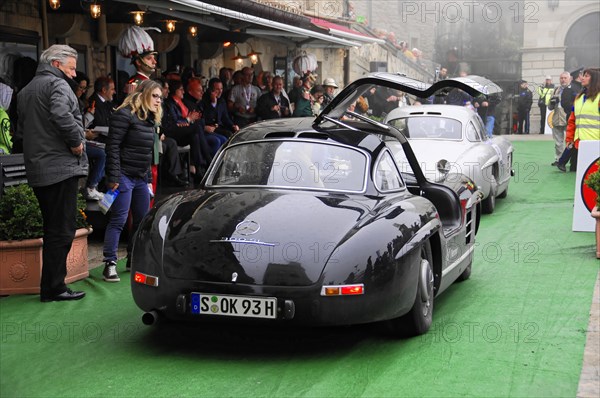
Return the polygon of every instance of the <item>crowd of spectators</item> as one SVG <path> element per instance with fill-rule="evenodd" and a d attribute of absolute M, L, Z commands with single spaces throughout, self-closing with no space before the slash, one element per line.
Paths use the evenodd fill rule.
<path fill-rule="evenodd" d="M 132 60 L 137 70 L 133 76 L 127 76 L 121 70 L 113 76 L 98 76 L 94 81 L 78 70 L 73 77 L 66 80 L 77 99 L 78 109 L 82 117 L 85 139 L 85 151 L 89 160 L 90 172 L 81 190 L 86 200 L 101 200 L 106 189 L 105 175 L 106 155 L 105 149 L 110 131 L 113 113 L 125 99 L 141 82 L 151 78 L 162 86 L 162 115 L 156 152 L 160 159 L 158 171 L 162 178 L 152 178 L 150 188 L 152 195 L 156 192 L 158 181 L 162 184 L 179 187 L 197 183 L 201 180 L 210 162 L 224 143 L 242 127 L 259 120 L 297 116 L 315 116 L 332 100 L 338 86 L 333 78 L 325 78 L 322 85 L 318 84 L 314 75 L 294 76 L 293 86 L 289 92 L 285 90 L 283 78 L 265 70 L 258 72 L 248 66 L 236 71 L 226 67 L 221 68 L 218 76 L 207 79 L 189 67 L 177 67 L 156 77 L 155 70 L 157 63 L 153 53 Z M 34 60 L 29 59 L 33 65 L 23 69 L 30 72 L 28 76 L 19 76 L 19 87 L 0 79 L 0 153 L 19 153 L 23 151 L 22 138 L 17 131 L 17 93 L 34 77 L 37 65 Z M 183 164 L 179 152 L 190 151 L 190 164 Z"/>
<path fill-rule="evenodd" d="M 320 85 L 313 74 L 295 77 L 290 92 L 285 91 L 283 78 L 264 71 L 257 74 L 253 68 L 245 67 L 237 71 L 222 67 L 218 76 L 207 81 L 192 68 L 177 69 L 151 79 L 157 65 L 153 52 L 138 55 L 137 73 L 118 88 L 111 76 L 100 76 L 92 83 L 86 75 L 76 71 L 77 52 L 66 45 L 54 45 L 42 54 L 36 73 L 20 80 L 18 87 L 0 79 L 0 154 L 24 152 L 28 180 L 39 200 L 44 220 L 44 264 L 53 263 L 54 267 L 44 267 L 42 278 L 42 301 L 73 300 L 82 298 L 84 294 L 66 289 L 64 282 L 64 257 L 70 248 L 72 225 L 56 218 L 56 214 L 67 214 L 74 203 L 71 194 L 80 188 L 87 200 L 102 200 L 103 192 L 122 190 L 113 205 L 105 239 L 105 280 L 111 282 L 120 280 L 116 271 L 116 244 L 129 212 L 133 213 L 134 228 L 149 209 L 157 184 L 153 169 L 164 175 L 163 183 L 180 187 L 199 182 L 212 159 L 223 145 L 242 127 L 260 120 L 317 115 L 332 102 L 339 87 L 333 78 L 325 78 Z M 376 88 L 365 94 L 348 108 L 355 113 L 380 118 L 397 107 L 422 104 L 441 103 L 468 107 L 479 113 L 486 125 L 488 136 L 492 135 L 497 100 L 491 96 L 474 98 L 455 87 L 446 97 L 410 98 L 399 90 Z M 575 128 L 575 119 L 597 121 L 599 80 L 597 67 L 583 71 L 579 79 L 587 92 L 583 96 L 564 72 L 561 76 L 561 86 L 553 90 L 548 103 L 550 109 L 560 106 L 567 110 L 568 127 L 560 129 L 561 144 L 566 129 L 567 144 L 576 147 L 579 139 L 597 139 L 598 129 Z M 529 133 L 529 112 L 533 98 L 525 81 L 521 81 L 518 103 L 519 133 Z M 179 155 L 180 148 L 188 146 L 191 159 L 185 171 Z M 443 66 L 436 75 L 436 80 L 448 79 L 448 71 Z M 580 105 L 582 112 L 568 112 L 573 102 Z M 564 148 L 557 145 L 555 164 L 564 169 L 557 157 Z M 59 202 L 65 211 L 55 212 Z M 86 176 L 83 187 L 77 184 Z"/>

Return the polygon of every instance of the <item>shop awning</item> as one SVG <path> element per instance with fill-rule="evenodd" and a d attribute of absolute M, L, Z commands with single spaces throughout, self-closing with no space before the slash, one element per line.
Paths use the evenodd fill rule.
<path fill-rule="evenodd" d="M 384 44 L 386 41 L 360 32 L 345 26 L 334 23 L 330 21 L 318 18 L 310 18 L 311 23 L 317 26 L 328 30 L 330 34 L 340 37 L 352 40 L 357 41 L 372 43 Z"/>
<path fill-rule="evenodd" d="M 314 30 L 298 26 L 289 22 L 290 16 L 285 16 L 279 9 L 278 12 L 265 13 L 261 16 L 240 11 L 201 1 L 191 0 L 171 0 L 167 1 L 149 0 L 116 0 L 122 2 L 147 6 L 149 10 L 176 18 L 223 30 L 268 37 L 272 39 L 277 37 L 292 41 L 297 44 L 309 46 L 316 42 L 326 42 L 332 46 L 351 47 L 360 47 L 365 40 L 359 41 L 328 33 L 328 28 L 316 26 Z M 295 16 L 299 21 L 308 19 L 303 16 Z M 225 20 L 219 20 L 218 16 L 225 17 Z M 229 4 L 225 0 L 222 4 Z"/>

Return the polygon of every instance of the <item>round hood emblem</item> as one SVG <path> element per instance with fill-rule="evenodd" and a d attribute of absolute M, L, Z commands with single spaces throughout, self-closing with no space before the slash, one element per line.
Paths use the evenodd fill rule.
<path fill-rule="evenodd" d="M 253 221 L 243 221 L 238 224 L 235 231 L 239 234 L 244 236 L 251 235 L 256 233 L 260 230 L 260 226 L 257 222 Z"/>

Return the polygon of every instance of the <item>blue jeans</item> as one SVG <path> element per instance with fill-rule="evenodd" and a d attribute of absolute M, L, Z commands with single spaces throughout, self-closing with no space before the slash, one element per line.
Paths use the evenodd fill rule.
<path fill-rule="evenodd" d="M 90 162 L 90 167 L 86 187 L 93 188 L 97 187 L 98 184 L 104 175 L 106 159 L 106 155 L 104 149 L 96 147 L 91 145 L 86 145 L 86 151 L 87 155 Z"/>
<path fill-rule="evenodd" d="M 132 216 L 132 229 L 127 250 L 128 255 L 130 254 L 134 235 L 141 221 L 149 210 L 150 204 L 150 197 L 147 183 L 145 178 L 132 178 L 122 174 L 120 179 L 118 189 L 120 192 L 113 203 L 110 209 L 110 218 L 105 232 L 103 252 L 104 261 L 117 261 L 117 253 L 120 236 L 128 217 L 129 210 L 131 210 Z"/>
<path fill-rule="evenodd" d="M 221 146 L 227 141 L 226 137 L 220 134 L 216 133 L 206 133 L 205 136 L 210 148 L 211 155 L 214 156 L 218 151 Z"/>
<path fill-rule="evenodd" d="M 492 116 L 488 115 L 485 123 L 486 130 L 488 137 L 492 138 L 493 134 L 495 120 L 495 116 Z"/>

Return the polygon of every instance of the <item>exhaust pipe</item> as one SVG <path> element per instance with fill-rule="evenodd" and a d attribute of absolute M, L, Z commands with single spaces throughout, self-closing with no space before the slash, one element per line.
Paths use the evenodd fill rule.
<path fill-rule="evenodd" d="M 158 321 L 158 313 L 155 311 L 148 311 L 150 312 L 145 312 L 142 316 L 142 322 L 146 325 L 150 326 L 154 324 Z"/>

